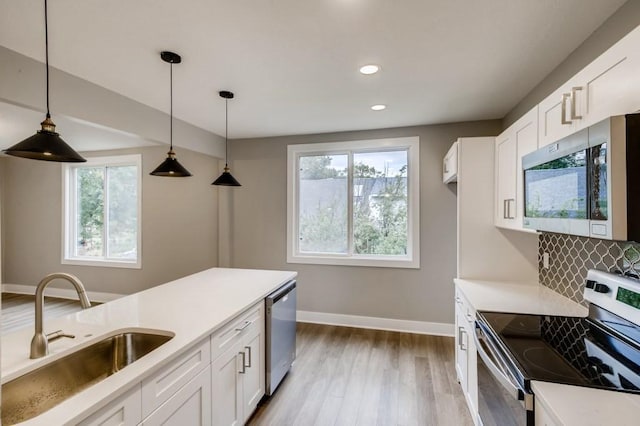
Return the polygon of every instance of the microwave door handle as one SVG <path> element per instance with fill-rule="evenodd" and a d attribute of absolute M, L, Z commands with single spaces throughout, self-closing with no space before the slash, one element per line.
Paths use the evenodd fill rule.
<path fill-rule="evenodd" d="M 562 94 L 561 105 L 561 124 L 564 125 L 571 124 L 571 121 L 566 119 L 566 104 L 567 100 L 571 97 L 571 93 L 564 93 Z"/>
<path fill-rule="evenodd" d="M 493 362 L 485 350 L 485 345 L 480 337 L 481 331 L 477 328 L 474 337 L 476 345 L 477 352 L 490 372 L 496 379 L 507 391 L 515 400 L 520 400 L 523 393 L 521 389 L 510 380 L 507 373 Z M 493 357 L 496 359 L 499 357 L 495 356 Z"/>

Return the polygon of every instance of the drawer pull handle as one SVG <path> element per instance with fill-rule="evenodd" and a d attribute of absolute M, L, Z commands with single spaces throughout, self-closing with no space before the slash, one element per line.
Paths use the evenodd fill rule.
<path fill-rule="evenodd" d="M 240 327 L 235 329 L 235 331 L 242 331 L 248 327 L 248 326 L 252 324 L 253 323 L 249 321 L 245 321 L 243 325 Z"/>

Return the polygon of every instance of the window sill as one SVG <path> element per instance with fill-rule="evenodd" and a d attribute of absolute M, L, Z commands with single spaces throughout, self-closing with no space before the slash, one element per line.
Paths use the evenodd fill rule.
<path fill-rule="evenodd" d="M 322 265 L 345 266 L 375 267 L 388 268 L 396 268 L 419 269 L 420 264 L 418 259 L 400 259 L 391 257 L 385 258 L 350 257 L 328 256 L 319 256 L 289 255 L 287 258 L 287 263 L 300 264 L 313 264 Z"/>
<path fill-rule="evenodd" d="M 77 258 L 68 258 L 66 259 L 62 259 L 61 263 L 66 265 L 87 266 L 99 267 L 118 268 L 137 269 L 141 269 L 141 261 L 132 261 L 134 262 L 126 261 L 100 260 L 89 260 Z"/>

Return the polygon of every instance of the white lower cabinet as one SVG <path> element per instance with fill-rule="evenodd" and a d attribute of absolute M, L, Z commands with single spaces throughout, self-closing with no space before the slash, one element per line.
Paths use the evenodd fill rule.
<path fill-rule="evenodd" d="M 540 399 L 536 399 L 535 404 L 535 426 L 560 426 L 562 423 L 557 422 L 554 418 L 550 413 L 548 409 Z"/>
<path fill-rule="evenodd" d="M 213 361 L 211 370 L 212 376 L 212 396 L 216 403 L 212 408 L 213 424 L 217 426 L 236 426 L 242 424 L 243 418 L 243 402 L 242 383 L 237 376 L 241 370 L 240 363 L 240 355 L 242 347 L 242 342 L 238 342 Z"/>
<path fill-rule="evenodd" d="M 216 358 L 212 362 L 213 404 L 213 425 L 228 426 L 244 424 L 251 415 L 264 394 L 265 384 L 264 305 L 261 305 L 258 311 L 232 325 L 231 330 L 241 330 L 227 344 L 228 349 Z"/>
<path fill-rule="evenodd" d="M 161 425 L 174 426 L 197 425 L 203 426 L 242 425 L 249 418 L 264 395 L 265 385 L 265 319 L 264 301 L 260 301 L 234 318 L 219 330 L 204 339 L 180 356 L 124 394 L 115 399 L 79 423 L 84 426 L 132 426 L 137 425 L 150 426 Z"/>
<path fill-rule="evenodd" d="M 455 352 L 456 358 L 456 372 L 469 409 L 475 424 L 478 425 L 478 392 L 477 369 L 477 355 L 475 341 L 473 337 L 475 330 L 475 311 L 472 306 L 468 303 L 460 291 L 456 289 L 455 309 L 456 335 L 455 340 L 456 348 Z"/>
<path fill-rule="evenodd" d="M 146 426 L 154 426 L 158 425 L 169 426 L 182 426 L 187 425 L 212 426 L 211 409 L 212 405 L 211 388 L 211 367 L 207 366 L 204 370 L 199 373 L 178 391 L 174 394 L 150 415 L 144 419 L 141 425 Z"/>
<path fill-rule="evenodd" d="M 108 404 L 92 415 L 79 423 L 80 426 L 133 426 L 138 425 L 142 418 L 141 407 L 141 387 L 139 383 L 135 387 Z"/>

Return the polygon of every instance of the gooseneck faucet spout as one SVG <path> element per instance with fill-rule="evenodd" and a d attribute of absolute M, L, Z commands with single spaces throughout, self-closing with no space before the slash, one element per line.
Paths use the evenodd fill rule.
<path fill-rule="evenodd" d="M 31 341 L 30 358 L 34 359 L 42 357 L 48 354 L 48 338 L 43 332 L 43 318 L 44 296 L 44 291 L 50 282 L 56 279 L 63 279 L 71 283 L 74 287 L 78 295 L 82 308 L 87 309 L 91 307 L 85 288 L 79 279 L 73 275 L 65 273 L 53 273 L 44 277 L 37 286 L 35 297 L 35 333 Z"/>

